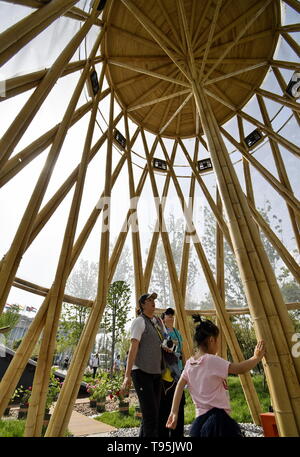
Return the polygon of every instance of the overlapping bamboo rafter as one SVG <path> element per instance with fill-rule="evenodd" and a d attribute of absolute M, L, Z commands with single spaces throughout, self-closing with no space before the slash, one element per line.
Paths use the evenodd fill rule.
<path fill-rule="evenodd" d="M 299 159 L 300 151 L 297 145 L 274 130 L 268 111 L 268 99 L 291 111 L 300 126 L 299 104 L 285 92 L 286 84 L 280 69 L 298 70 L 298 63 L 275 60 L 273 56 L 279 34 L 294 52 L 299 55 L 299 46 L 289 34 L 299 30 L 299 24 L 281 26 L 279 19 L 280 1 L 250 0 L 232 10 L 232 2 L 224 0 L 203 2 L 203 9 L 198 11 L 198 0 L 193 0 L 188 13 L 185 0 L 157 0 L 156 16 L 139 0 L 108 1 L 100 20 L 96 1 L 90 14 L 73 7 L 76 1 L 6 0 L 11 3 L 33 7 L 37 10 L 4 32 L 0 45 L 0 62 L 4 63 L 61 15 L 84 22 L 82 27 L 50 68 L 8 79 L 6 100 L 33 88 L 33 92 L 0 141 L 0 186 L 4 186 L 50 145 L 45 165 L 38 180 L 11 247 L 0 264 L 0 309 L 4 308 L 11 286 L 46 297 L 0 384 L 0 416 L 4 410 L 31 354 L 34 346 L 43 332 L 42 345 L 36 371 L 30 408 L 26 426 L 26 436 L 40 436 L 50 370 L 62 301 L 89 307 L 91 311 L 75 353 L 63 388 L 45 436 L 62 436 L 67 426 L 83 374 L 105 306 L 107 289 L 112 280 L 128 233 L 131 228 L 136 297 L 148 289 L 159 238 L 163 242 L 176 309 L 177 323 L 183 335 L 185 356 L 189 356 L 192 350 L 185 305 L 190 245 L 184 242 L 179 276 L 176 270 L 169 239 L 164 222 L 164 207 L 171 179 L 186 219 L 185 237 L 193 243 L 216 308 L 202 313 L 216 313 L 217 321 L 222 328 L 221 355 L 225 356 L 227 343 L 235 360 L 242 361 L 243 357 L 229 319 L 229 314 L 249 312 L 253 320 L 257 337 L 267 340 L 268 351 L 264 364 L 279 431 L 282 436 L 298 436 L 300 431 L 300 361 L 291 357 L 291 338 L 293 331 L 286 309 L 299 308 L 299 304 L 284 304 L 273 272 L 262 246 L 258 228 L 264 232 L 296 280 L 300 279 L 299 266 L 256 209 L 251 166 L 257 170 L 286 203 L 296 242 L 300 249 L 300 205 L 294 194 L 282 157 L 281 146 Z M 87 168 L 101 147 L 107 144 L 105 186 L 101 197 L 109 197 L 126 160 L 130 199 L 139 199 L 149 174 L 153 195 L 158 202 L 156 223 L 144 269 L 136 208 L 130 206 L 110 259 L 109 254 L 109 230 L 102 230 L 97 297 L 93 302 L 64 294 L 66 282 L 100 214 L 106 226 L 105 206 L 95 207 L 76 241 L 75 233 Z M 50 289 L 16 277 L 22 256 L 50 219 L 74 185 L 74 193 L 54 281 Z M 78 71 L 82 73 L 62 121 L 15 155 L 14 150 L 55 84 L 61 77 Z M 41 203 L 69 128 L 89 113 L 90 119 L 81 161 L 49 201 L 41 208 Z M 212 273 L 191 215 L 195 201 L 195 190 L 197 183 L 216 219 L 216 279 Z M 247 297 L 248 307 L 240 310 L 229 310 L 225 305 L 224 274 L 224 238 L 237 258 Z M 244 133 L 243 120 L 261 129 L 268 139 L 278 173 L 278 179 L 256 159 L 243 144 Z M 105 72 L 110 86 L 76 110 L 76 105 L 92 66 L 102 65 L 99 84 L 101 88 Z M 200 142 L 211 156 L 217 181 L 217 197 L 213 198 L 196 166 Z M 179 147 L 191 170 L 189 195 L 191 208 L 186 204 L 175 170 Z M 151 161 L 159 144 L 169 167 L 162 194 L 159 194 Z M 98 108 L 106 99 L 110 94 L 110 112 L 107 130 L 91 148 L 92 139 Z M 112 171 L 113 131 L 123 116 L 127 145 L 114 171 Z M 95 24 L 99 26 L 99 34 L 90 54 L 85 60 L 69 63 L 75 51 Z M 241 381 L 253 420 L 259 424 L 260 406 L 250 375 L 243 375 Z M 242 154 L 246 196 L 242 190 L 224 143 L 223 136 Z M 132 148 L 139 135 L 143 142 L 145 164 L 139 183 L 135 186 Z M 282 91 L 282 96 L 259 87 L 268 68 L 272 69 Z M 263 121 L 259 121 L 245 112 L 242 107 L 255 94 Z M 234 115 L 238 117 L 239 139 L 234 138 L 221 124 Z M 193 159 L 182 139 L 186 136 L 196 136 Z M 251 47 L 262 40 L 266 43 L 263 56 L 254 53 Z M 156 137 L 149 152 L 146 129 L 155 133 Z M 114 118 L 113 109 L 115 95 L 122 108 L 121 113 Z M 171 156 L 162 135 L 174 138 Z M 130 138 L 129 119 L 139 126 Z M 294 0 L 283 1 L 299 12 L 299 4 Z M 116 35 L 126 37 L 126 42 L 117 45 Z"/>

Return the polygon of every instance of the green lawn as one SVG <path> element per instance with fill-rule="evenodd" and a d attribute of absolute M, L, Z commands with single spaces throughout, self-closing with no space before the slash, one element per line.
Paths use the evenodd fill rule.
<path fill-rule="evenodd" d="M 24 432 L 25 426 L 25 420 L 0 420 L 0 437 L 22 437 Z"/>
<path fill-rule="evenodd" d="M 25 428 L 25 424 L 26 420 L 10 419 L 3 419 L 5 420 L 0 420 L 0 438 L 5 437 L 23 437 Z M 65 434 L 65 436 L 72 436 L 68 430 Z M 44 425 L 43 428 L 42 435 L 44 435 L 46 428 Z"/>

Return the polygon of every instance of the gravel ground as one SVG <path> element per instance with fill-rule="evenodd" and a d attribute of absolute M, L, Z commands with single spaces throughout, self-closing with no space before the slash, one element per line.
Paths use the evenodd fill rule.
<path fill-rule="evenodd" d="M 240 425 L 246 437 L 263 437 L 262 427 L 255 425 L 251 423 L 241 423 Z M 135 437 L 139 436 L 139 428 L 123 428 L 113 432 L 110 432 L 109 437 Z M 74 410 L 82 414 L 86 415 L 90 417 L 95 417 L 99 416 L 93 408 L 90 408 L 89 403 L 84 403 L 75 405 Z M 117 410 L 118 406 L 117 402 L 113 401 L 106 402 L 106 411 L 112 411 Z M 134 406 L 138 404 L 136 396 L 134 394 L 130 394 L 130 406 Z M 184 436 L 188 437 L 190 425 L 185 425 L 185 431 Z"/>
<path fill-rule="evenodd" d="M 244 423 L 246 424 L 240 424 L 241 427 L 246 437 L 263 437 L 262 427 L 249 423 Z M 118 429 L 117 431 L 111 432 L 110 432 L 109 436 L 112 437 L 138 437 L 139 435 L 139 428 L 129 428 L 125 429 Z M 184 435 L 185 437 L 189 437 L 189 433 L 190 425 L 186 425 L 184 428 Z"/>

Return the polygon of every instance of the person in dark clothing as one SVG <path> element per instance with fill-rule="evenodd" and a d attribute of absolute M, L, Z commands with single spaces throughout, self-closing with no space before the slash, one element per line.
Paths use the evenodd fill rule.
<path fill-rule="evenodd" d="M 63 364 L 63 369 L 67 370 L 69 366 L 69 357 L 67 357 L 69 356 L 65 357 Z"/>
<path fill-rule="evenodd" d="M 184 436 L 184 413 L 185 397 L 183 392 L 179 407 L 177 425 L 174 430 L 166 428 L 166 424 L 172 404 L 174 393 L 182 371 L 183 369 L 182 355 L 183 342 L 181 334 L 174 326 L 175 312 L 173 308 L 167 308 L 166 311 L 162 313 L 161 318 L 165 326 L 165 333 L 164 337 L 173 343 L 173 347 L 174 351 L 170 352 L 164 352 L 164 356 L 166 364 L 166 368 L 162 376 L 162 386 L 159 415 L 159 437 L 166 438 L 179 439 Z"/>
<path fill-rule="evenodd" d="M 158 437 L 159 417 L 159 409 L 161 390 L 161 375 L 163 367 L 162 350 L 161 345 L 163 338 L 163 325 L 161 319 L 154 317 L 156 293 L 151 294 L 147 293 L 142 295 L 139 300 L 138 316 L 133 322 L 131 328 L 131 344 L 128 355 L 124 380 L 122 387 L 123 392 L 129 389 L 131 384 L 132 379 L 139 401 L 142 414 L 142 421 L 140 431 L 140 437 Z"/>

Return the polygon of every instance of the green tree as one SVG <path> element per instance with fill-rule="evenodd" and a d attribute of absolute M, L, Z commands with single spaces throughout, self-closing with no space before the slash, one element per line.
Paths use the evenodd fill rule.
<path fill-rule="evenodd" d="M 111 363 L 110 370 L 113 371 L 114 357 L 116 344 L 120 342 L 125 331 L 125 324 L 129 321 L 128 316 L 130 309 L 131 290 L 128 284 L 124 281 L 115 281 L 110 285 L 107 297 L 107 302 L 103 318 L 101 324 L 105 328 L 106 332 L 111 334 Z"/>

